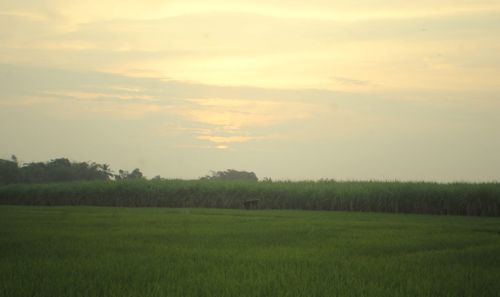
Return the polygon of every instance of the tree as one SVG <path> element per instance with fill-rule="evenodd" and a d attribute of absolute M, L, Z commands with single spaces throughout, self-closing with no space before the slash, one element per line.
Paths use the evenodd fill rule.
<path fill-rule="evenodd" d="M 0 183 L 31 182 L 58 182 L 82 180 L 109 180 L 112 175 L 109 165 L 104 164 L 81 162 L 73 162 L 66 158 L 59 158 L 51 160 L 47 162 L 32 162 L 19 166 L 17 157 L 13 155 L 10 160 L 0 160 Z"/>
<path fill-rule="evenodd" d="M 5 184 L 19 182 L 20 180 L 20 175 L 19 168 L 17 163 L 17 159 L 9 160 L 0 159 L 0 184 Z"/>
<path fill-rule="evenodd" d="M 233 169 L 228 169 L 224 171 L 212 171 L 211 174 L 200 178 L 202 180 L 241 180 L 254 181 L 258 181 L 258 179 L 255 173 L 253 172 L 242 171 L 238 171 Z"/>
<path fill-rule="evenodd" d="M 151 181 L 161 181 L 165 179 L 163 178 L 159 175 L 156 176 L 152 178 L 151 177 Z"/>
<path fill-rule="evenodd" d="M 141 169 L 136 168 L 129 174 L 129 178 L 134 179 L 139 179 L 143 178 L 143 175 L 141 171 L 139 170 Z"/>
<path fill-rule="evenodd" d="M 90 169 L 94 176 L 99 177 L 99 179 L 103 179 L 107 180 L 111 178 L 113 175 L 112 171 L 109 165 L 107 164 L 103 164 L 93 163 L 90 165 Z"/>
<path fill-rule="evenodd" d="M 120 168 L 118 175 L 115 175 L 115 180 L 119 180 L 136 179 L 143 179 L 144 177 L 140 169 L 136 168 L 131 172 L 125 171 L 127 170 L 121 170 Z"/>

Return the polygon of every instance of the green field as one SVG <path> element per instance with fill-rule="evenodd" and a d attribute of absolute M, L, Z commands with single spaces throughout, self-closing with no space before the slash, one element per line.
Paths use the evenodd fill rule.
<path fill-rule="evenodd" d="M 454 296 L 500 296 L 500 218 L 490 218 L 341 212 L 273 210 L 245 211 L 241 210 L 145 208 L 59 207 L 0 206 L 0 296 L 66 296 L 218 296 Z"/>
<path fill-rule="evenodd" d="M 340 210 L 374 212 L 481 216 L 500 216 L 500 183 L 454 183 L 359 181 L 335 181 L 331 180 L 290 182 L 286 181 L 270 182 L 181 180 L 171 180 L 151 181 L 140 179 L 117 181 L 84 181 L 53 183 L 21 183 L 0 186 L 0 204 L 9 205 L 34 205 L 51 206 L 76 205 L 99 206 L 143 207 L 196 208 L 225 208 L 242 209 L 244 201 L 258 199 L 257 209 Z"/>

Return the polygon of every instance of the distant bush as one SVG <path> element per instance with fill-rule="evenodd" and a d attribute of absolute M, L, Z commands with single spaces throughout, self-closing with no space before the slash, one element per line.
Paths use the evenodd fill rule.
<path fill-rule="evenodd" d="M 114 175 L 115 180 L 119 180 L 136 179 L 144 179 L 144 177 L 140 169 L 136 168 L 131 172 L 129 172 L 125 170 L 119 170 L 119 173 L 116 175 Z"/>
<path fill-rule="evenodd" d="M 446 184 L 419 182 L 339 182 L 333 181 L 301 182 L 269 182 L 209 180 L 188 181 L 184 180 L 169 180 L 159 179 L 152 181 L 141 179 L 128 179 L 117 181 L 97 181 L 37 184 L 16 184 L 0 186 L 0 204 L 43 205 L 82 205 L 144 207 L 194 207 L 243 208 L 245 201 L 259 199 L 258 209 L 338 210 L 453 215 L 500 216 L 500 183 L 473 184 L 469 183 L 456 183 Z"/>
<path fill-rule="evenodd" d="M 229 170 L 221 171 L 212 171 L 211 174 L 200 178 L 202 180 L 241 180 L 254 181 L 258 181 L 258 179 L 255 173 L 253 172 L 242 171 L 238 171 L 233 169 L 227 169 Z"/>

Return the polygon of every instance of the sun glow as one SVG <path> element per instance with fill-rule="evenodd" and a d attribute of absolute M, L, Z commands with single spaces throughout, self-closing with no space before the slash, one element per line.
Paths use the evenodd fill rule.
<path fill-rule="evenodd" d="M 26 1 L 2 0 L 0 6 L 0 135 L 5 155 L 24 152 L 27 158 L 42 160 L 75 151 L 73 157 L 85 160 L 108 160 L 110 156 L 124 168 L 149 166 L 150 173 L 190 177 L 221 165 L 251 167 L 285 177 L 319 177 L 364 178 L 381 177 L 447 179 L 477 178 L 491 180 L 498 177 L 500 142 L 496 128 L 500 126 L 500 17 L 500 2 L 491 0 L 352 1 L 242 0 L 103 1 L 49 0 Z"/>

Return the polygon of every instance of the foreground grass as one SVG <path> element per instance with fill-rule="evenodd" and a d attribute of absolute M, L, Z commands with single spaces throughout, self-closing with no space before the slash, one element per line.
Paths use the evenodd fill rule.
<path fill-rule="evenodd" d="M 219 296 L 485 296 L 498 296 L 500 283 L 500 218 L 489 218 L 311 211 L 256 211 L 205 209 L 55 207 L 0 206 L 0 296 Z"/>

